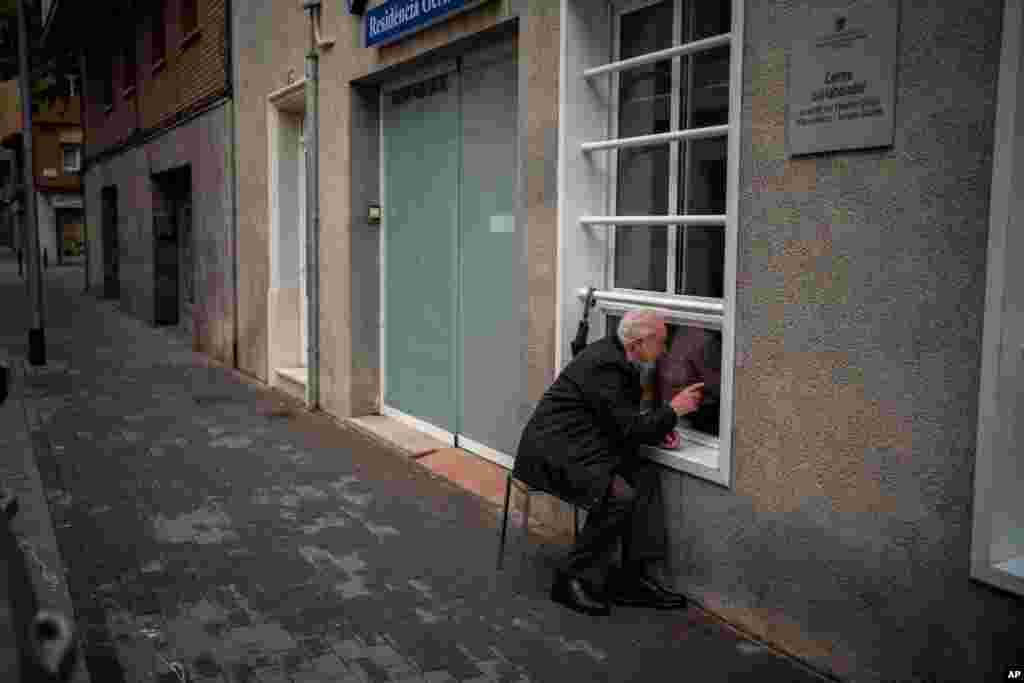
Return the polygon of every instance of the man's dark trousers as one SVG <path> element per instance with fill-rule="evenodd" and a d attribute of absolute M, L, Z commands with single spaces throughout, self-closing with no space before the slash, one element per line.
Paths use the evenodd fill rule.
<path fill-rule="evenodd" d="M 638 571 L 645 563 L 662 560 L 666 557 L 667 542 L 662 493 L 656 464 L 636 458 L 628 464 L 617 467 L 612 482 L 599 504 L 588 513 L 585 524 L 568 558 L 566 573 L 573 577 L 582 579 L 596 592 L 604 591 L 612 568 L 617 541 L 622 541 L 622 568 L 627 571 Z"/>

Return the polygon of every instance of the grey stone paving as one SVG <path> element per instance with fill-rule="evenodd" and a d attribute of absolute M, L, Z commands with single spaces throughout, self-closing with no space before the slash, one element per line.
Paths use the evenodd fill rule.
<path fill-rule="evenodd" d="M 532 547 L 521 562 L 518 546 L 511 547 L 505 572 L 495 572 L 496 517 L 490 505 L 408 461 L 223 370 L 209 365 L 172 331 L 153 328 L 119 313 L 115 304 L 80 295 L 81 272 L 69 270 L 50 276 L 49 372 L 25 372 L 23 390 L 35 449 L 93 682 L 178 681 L 174 667 L 186 668 L 193 681 L 385 682 L 668 681 L 818 681 L 799 666 L 737 636 L 697 608 L 674 612 L 621 608 L 608 619 L 593 619 L 566 610 L 546 599 L 552 568 L 566 547 Z M 22 294 L 7 255 L 1 255 L 0 296 L 12 301 Z M 25 353 L 17 326 L 8 322 L 0 333 L 12 358 Z"/>

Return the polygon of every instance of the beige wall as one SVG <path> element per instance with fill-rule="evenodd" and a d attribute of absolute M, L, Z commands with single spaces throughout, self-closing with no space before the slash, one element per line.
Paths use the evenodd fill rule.
<path fill-rule="evenodd" d="M 350 81 L 414 58 L 452 41 L 492 27 L 517 13 L 511 3 L 494 0 L 406 39 L 382 48 L 362 48 L 362 19 L 345 14 L 341 4 L 324 6 L 322 35 L 337 40 L 332 48 L 321 50 L 319 98 L 321 323 L 321 401 L 323 409 L 339 417 L 367 411 L 377 397 L 368 395 L 376 385 L 351 379 L 368 371 L 353 365 L 350 243 L 353 223 L 350 184 L 351 153 L 350 126 L 352 107 Z M 236 8 L 233 27 L 236 53 L 236 95 L 238 143 L 239 327 L 239 369 L 268 382 L 268 344 L 267 321 L 270 268 L 269 260 L 267 96 L 304 75 L 304 58 L 309 38 L 308 19 L 293 5 L 260 0 Z M 557 3 L 524 3 L 532 6 L 520 15 L 518 31 L 520 68 L 526 75 L 526 92 L 521 92 L 521 104 L 529 112 L 525 142 L 527 232 L 530 240 L 530 396 L 538 397 L 554 374 L 555 204 L 553 193 L 545 190 L 545 173 L 554 174 L 557 117 L 558 13 Z M 365 221 L 355 224 L 364 230 Z"/>

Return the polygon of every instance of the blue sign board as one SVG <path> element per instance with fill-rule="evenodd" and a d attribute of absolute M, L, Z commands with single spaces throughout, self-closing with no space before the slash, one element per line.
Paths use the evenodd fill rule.
<path fill-rule="evenodd" d="M 440 20 L 469 9 L 480 4 L 484 0 L 390 0 L 366 11 L 364 25 L 364 46 L 368 47 L 385 45 L 409 34 L 423 29 Z"/>

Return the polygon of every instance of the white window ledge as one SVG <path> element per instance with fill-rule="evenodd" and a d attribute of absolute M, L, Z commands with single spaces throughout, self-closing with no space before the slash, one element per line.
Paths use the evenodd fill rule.
<path fill-rule="evenodd" d="M 681 444 L 678 449 L 668 449 L 646 446 L 641 446 L 641 453 L 650 459 L 668 468 L 704 478 L 725 486 L 729 485 L 720 468 L 720 451 L 717 437 L 677 428 L 676 432 L 680 436 Z"/>

